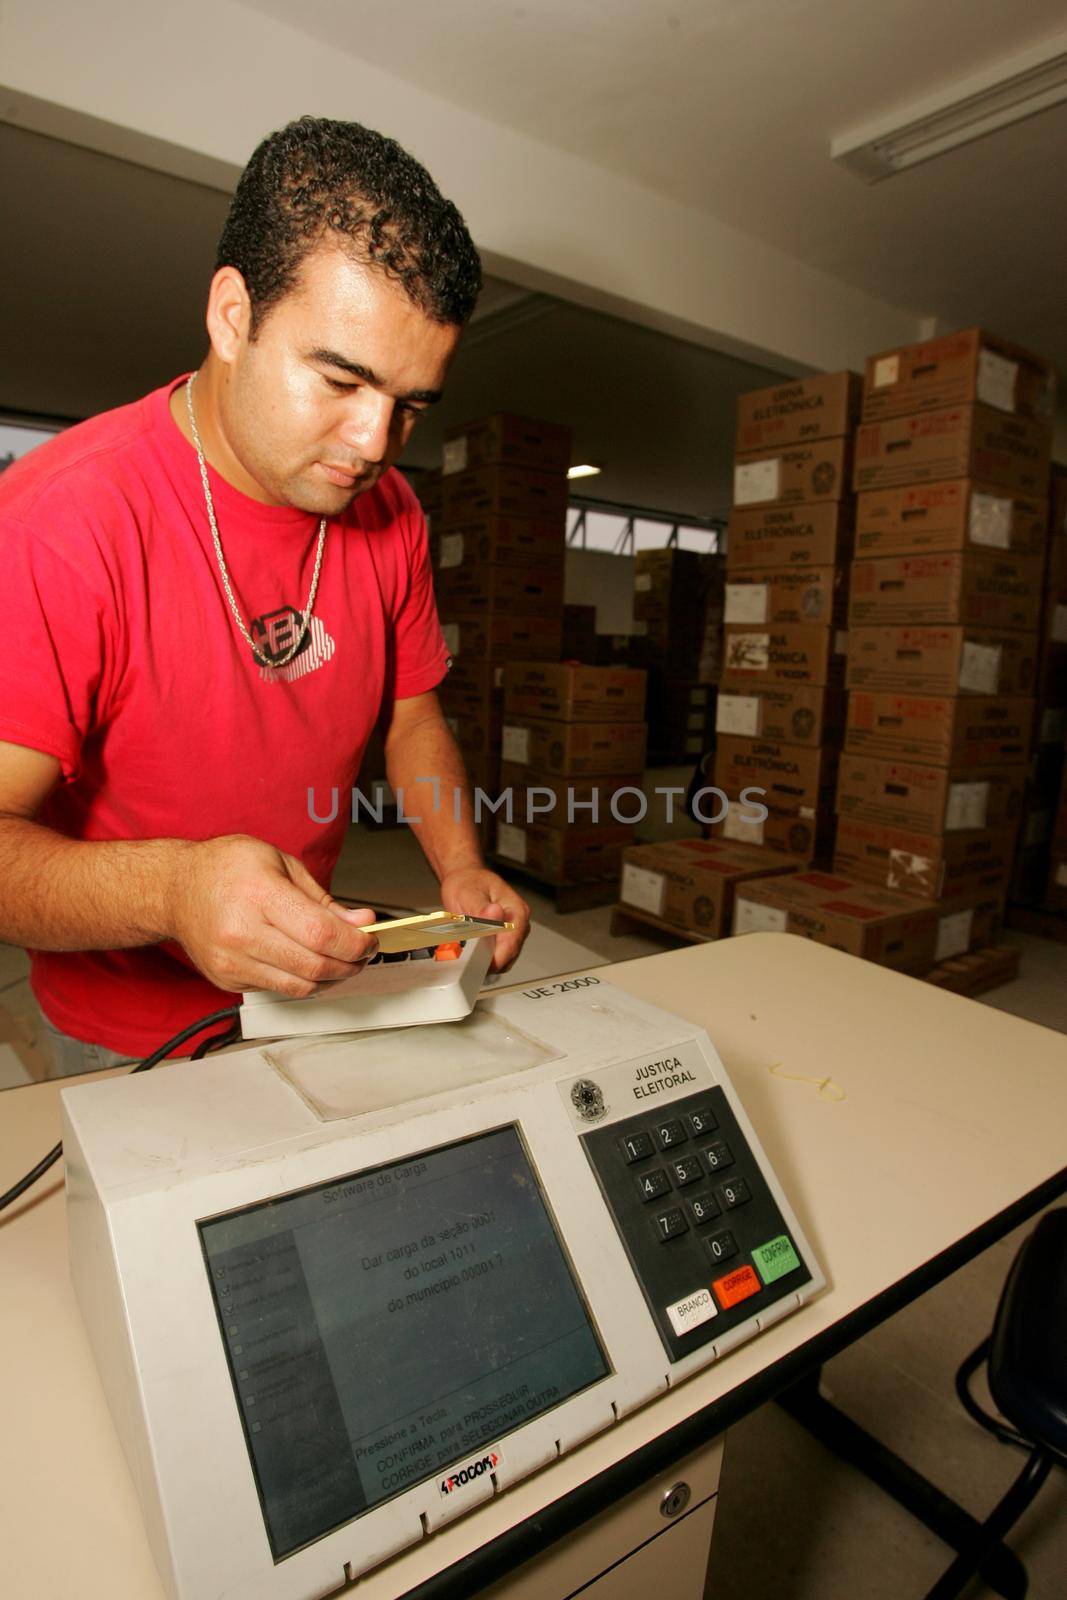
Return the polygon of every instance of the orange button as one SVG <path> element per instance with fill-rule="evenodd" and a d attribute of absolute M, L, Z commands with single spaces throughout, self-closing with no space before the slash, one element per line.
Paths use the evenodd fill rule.
<path fill-rule="evenodd" d="M 454 960 L 459 959 L 462 948 L 462 943 L 457 941 L 438 945 L 435 949 L 434 958 L 439 961 Z"/>
<path fill-rule="evenodd" d="M 714 1281 L 712 1287 L 722 1308 L 726 1309 L 746 1299 L 759 1291 L 761 1285 L 753 1266 L 746 1265 L 737 1269 Z"/>

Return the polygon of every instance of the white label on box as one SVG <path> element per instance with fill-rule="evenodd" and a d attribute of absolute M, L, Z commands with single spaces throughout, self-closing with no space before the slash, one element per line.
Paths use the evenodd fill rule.
<path fill-rule="evenodd" d="M 717 1309 L 713 1301 L 710 1289 L 701 1287 L 695 1290 L 690 1296 L 666 1307 L 667 1314 L 676 1336 L 680 1336 L 710 1321 L 717 1313 Z"/>
<path fill-rule="evenodd" d="M 1067 863 L 1058 863 L 1055 868 L 1054 881 L 1057 887 L 1067 887 Z"/>
<path fill-rule="evenodd" d="M 1046 708 L 1043 713 L 1040 725 L 1039 742 L 1060 744 L 1067 740 L 1067 708 L 1061 707 Z"/>
<path fill-rule="evenodd" d="M 834 635 L 833 648 L 832 654 L 837 655 L 842 655 L 847 654 L 848 648 L 848 639 L 849 635 L 847 630 L 836 630 Z"/>
<path fill-rule="evenodd" d="M 780 458 L 768 458 L 755 462 L 736 464 L 734 472 L 734 503 L 738 506 L 777 499 L 780 491 L 781 467 Z"/>
<path fill-rule="evenodd" d="M 769 655 L 770 637 L 769 633 L 744 633 L 730 636 L 727 642 L 728 652 L 728 666 L 747 671 L 767 671 L 769 666 Z"/>
<path fill-rule="evenodd" d="M 727 583 L 725 587 L 725 598 L 724 621 L 728 623 L 766 623 L 769 603 L 769 584 L 765 583 Z"/>
<path fill-rule="evenodd" d="M 973 907 L 962 911 L 945 915 L 939 918 L 935 950 L 935 962 L 940 962 L 967 952 L 970 943 L 974 912 Z"/>
<path fill-rule="evenodd" d="M 652 576 L 648 573 L 638 573 L 635 578 L 635 592 L 646 592 L 650 590 L 652 585 Z"/>
<path fill-rule="evenodd" d="M 945 831 L 956 831 L 985 827 L 990 789 L 990 781 L 954 783 L 949 786 L 945 818 Z"/>
<path fill-rule="evenodd" d="M 716 710 L 716 729 L 718 733 L 755 737 L 759 735 L 760 697 L 756 695 L 746 696 L 731 694 L 719 694 Z"/>
<path fill-rule="evenodd" d="M 1060 603 L 1054 606 L 1049 633 L 1051 640 L 1062 643 L 1067 642 L 1067 604 Z"/>
<path fill-rule="evenodd" d="M 981 694 L 996 694 L 998 689 L 1002 648 L 998 645 L 984 645 L 971 640 L 964 640 L 959 671 L 958 685 L 960 689 Z"/>
<path fill-rule="evenodd" d="M 698 755 L 702 753 L 704 746 L 704 741 L 702 736 L 687 738 L 685 749 L 687 755 Z"/>
<path fill-rule="evenodd" d="M 889 863 L 887 875 L 887 887 L 892 888 L 922 887 L 925 893 L 932 893 L 933 873 L 934 860 L 911 852 L 892 848 L 889 853 Z"/>
<path fill-rule="evenodd" d="M 465 435 L 450 441 L 446 441 L 443 448 L 442 469 L 443 475 L 448 475 L 465 470 L 467 465 L 468 453 L 467 439 Z"/>
<path fill-rule="evenodd" d="M 444 623 L 442 627 L 442 632 L 447 648 L 452 656 L 457 656 L 460 651 L 460 634 L 459 623 Z"/>
<path fill-rule="evenodd" d="M 504 674 L 505 668 L 502 666 L 496 666 L 494 669 L 494 687 L 499 688 L 503 687 L 504 681 Z"/>
<path fill-rule="evenodd" d="M 687 719 L 687 729 L 691 731 L 703 731 L 707 715 L 706 711 L 697 710 L 689 713 Z"/>
<path fill-rule="evenodd" d="M 662 916 L 666 885 L 665 874 L 646 869 L 624 861 L 620 889 L 620 898 L 623 902 L 639 908 L 657 917 Z"/>
<path fill-rule="evenodd" d="M 526 834 L 524 829 L 511 824 L 500 822 L 497 827 L 496 845 L 498 854 L 521 863 L 526 862 Z"/>
<path fill-rule="evenodd" d="M 1011 499 L 974 490 L 971 497 L 968 522 L 968 533 L 970 542 L 982 546 L 1003 549 L 1010 549 L 1013 503 Z"/>
<path fill-rule="evenodd" d="M 765 905 L 745 899 L 738 895 L 735 899 L 735 907 L 732 932 L 736 935 L 762 931 L 775 932 L 785 932 L 787 925 L 787 911 L 782 908 Z"/>
<path fill-rule="evenodd" d="M 723 837 L 744 843 L 762 846 L 764 842 L 764 819 L 749 819 L 746 815 L 749 810 L 748 806 L 740 802 L 730 801 L 723 823 Z"/>
<path fill-rule="evenodd" d="M 979 352 L 976 392 L 979 401 L 1003 411 L 1014 412 L 1016 408 L 1015 393 L 1018 370 L 1017 363 L 983 347 Z"/>
<path fill-rule="evenodd" d="M 502 728 L 501 750 L 502 760 L 522 764 L 529 764 L 529 747 L 530 729 L 506 724 Z"/>
<path fill-rule="evenodd" d="M 463 556 L 464 540 L 462 534 L 443 535 L 440 542 L 438 564 L 441 569 L 453 568 L 461 564 Z"/>
<path fill-rule="evenodd" d="M 898 381 L 900 360 L 899 355 L 894 354 L 878 359 L 874 364 L 873 387 L 880 388 L 894 384 Z"/>
<path fill-rule="evenodd" d="M 798 814 L 801 819 L 808 820 L 814 820 L 815 816 L 815 809 L 806 805 L 798 805 Z"/>

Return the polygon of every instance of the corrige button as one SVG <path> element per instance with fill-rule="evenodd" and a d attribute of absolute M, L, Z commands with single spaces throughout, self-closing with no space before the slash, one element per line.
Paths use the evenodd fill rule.
<path fill-rule="evenodd" d="M 712 1286 L 722 1308 L 727 1309 L 757 1293 L 761 1287 L 759 1279 L 751 1266 L 745 1265 L 714 1281 Z"/>

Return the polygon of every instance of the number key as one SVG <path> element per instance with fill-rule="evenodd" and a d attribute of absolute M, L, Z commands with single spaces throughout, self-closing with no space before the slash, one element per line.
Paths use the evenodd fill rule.
<path fill-rule="evenodd" d="M 648 1133 L 641 1131 L 624 1138 L 621 1142 L 621 1147 L 626 1161 L 631 1164 L 649 1157 L 654 1154 L 654 1148 L 650 1137 Z"/>
<path fill-rule="evenodd" d="M 691 1134 L 695 1137 L 700 1137 L 712 1132 L 718 1127 L 718 1121 L 711 1108 L 706 1106 L 694 1110 L 688 1113 L 686 1118 Z"/>
<path fill-rule="evenodd" d="M 710 1192 L 706 1192 L 691 1197 L 688 1201 L 689 1210 L 694 1222 L 698 1225 L 703 1224 L 720 1215 L 720 1207 Z"/>
<path fill-rule="evenodd" d="M 686 1140 L 687 1135 L 681 1121 L 676 1119 L 672 1119 L 660 1123 L 656 1128 L 656 1135 L 661 1148 L 666 1150 Z"/>
<path fill-rule="evenodd" d="M 654 1223 L 659 1239 L 663 1242 L 678 1236 L 688 1231 L 688 1223 L 680 1207 L 674 1207 L 655 1216 Z"/>
<path fill-rule="evenodd" d="M 645 1173 L 635 1180 L 640 1196 L 646 1203 L 659 1198 L 670 1192 L 671 1184 L 666 1172 L 661 1169 L 655 1169 Z"/>
<path fill-rule="evenodd" d="M 710 1236 L 706 1241 L 707 1248 L 713 1261 L 717 1264 L 737 1254 L 739 1250 L 734 1235 L 727 1230 Z"/>
<path fill-rule="evenodd" d="M 705 1175 L 698 1156 L 693 1155 L 687 1155 L 676 1159 L 669 1164 L 675 1185 L 680 1188 L 700 1180 Z"/>
<path fill-rule="evenodd" d="M 704 1149 L 703 1153 L 710 1170 L 714 1171 L 732 1165 L 734 1158 L 729 1146 L 724 1141 L 717 1141 Z"/>
<path fill-rule="evenodd" d="M 742 1178 L 736 1178 L 720 1184 L 717 1192 L 727 1208 L 731 1209 L 748 1202 L 751 1198 L 751 1193 L 747 1182 Z"/>

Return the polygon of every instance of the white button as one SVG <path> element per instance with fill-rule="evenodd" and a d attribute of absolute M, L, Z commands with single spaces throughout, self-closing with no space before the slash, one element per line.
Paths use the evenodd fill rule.
<path fill-rule="evenodd" d="M 696 1290 L 693 1294 L 666 1308 L 668 1317 L 676 1335 L 681 1335 L 711 1320 L 718 1313 L 709 1289 L 703 1288 Z"/>

